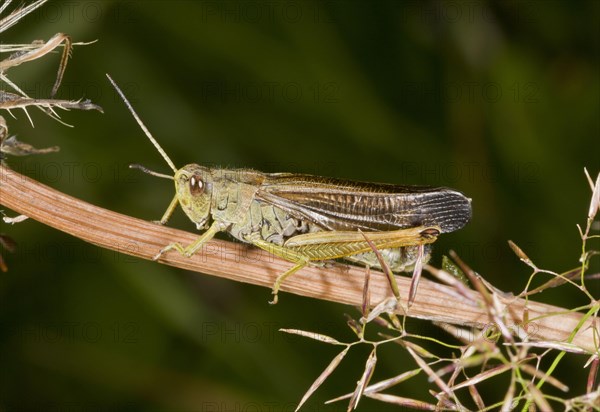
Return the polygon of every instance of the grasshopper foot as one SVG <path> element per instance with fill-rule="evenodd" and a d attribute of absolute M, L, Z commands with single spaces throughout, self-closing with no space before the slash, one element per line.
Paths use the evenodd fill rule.
<path fill-rule="evenodd" d="M 273 295 L 273 299 L 267 303 L 271 304 L 269 305 L 274 305 L 278 303 L 278 295 L 276 291 L 273 291 L 272 293 Z"/>
<path fill-rule="evenodd" d="M 162 255 L 173 249 L 177 250 L 180 254 L 185 256 L 188 257 L 192 255 L 187 253 L 182 245 L 178 243 L 172 243 L 160 250 L 158 254 L 156 254 L 153 258 L 154 262 L 160 259 Z"/>

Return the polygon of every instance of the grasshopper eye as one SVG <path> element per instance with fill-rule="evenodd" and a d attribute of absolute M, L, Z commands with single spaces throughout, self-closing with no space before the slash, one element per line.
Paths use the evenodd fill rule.
<path fill-rule="evenodd" d="M 197 175 L 193 175 L 189 180 L 190 192 L 193 195 L 198 195 L 203 193 L 205 188 L 204 183 L 201 178 L 201 177 Z"/>

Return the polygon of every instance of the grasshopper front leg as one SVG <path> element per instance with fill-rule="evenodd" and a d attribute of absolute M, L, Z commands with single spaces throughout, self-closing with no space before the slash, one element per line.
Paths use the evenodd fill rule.
<path fill-rule="evenodd" d="M 221 222 L 215 221 L 201 236 L 192 243 L 185 247 L 179 243 L 172 243 L 160 250 L 158 254 L 153 257 L 153 260 L 157 260 L 165 253 L 173 249 L 177 250 L 180 254 L 185 256 L 190 257 L 196 253 L 202 246 L 213 238 L 215 234 L 225 229 L 224 224 Z"/>
<path fill-rule="evenodd" d="M 179 203 L 179 199 L 177 195 L 175 195 L 164 214 L 163 215 L 159 221 L 154 221 L 154 223 L 161 225 L 165 225 L 168 221 L 174 212 L 176 208 Z"/>

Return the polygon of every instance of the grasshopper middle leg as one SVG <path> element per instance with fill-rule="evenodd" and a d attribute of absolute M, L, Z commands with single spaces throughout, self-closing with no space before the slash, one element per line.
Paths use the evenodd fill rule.
<path fill-rule="evenodd" d="M 275 304 L 278 302 L 278 292 L 283 281 L 305 266 L 311 261 L 310 257 L 286 247 L 274 244 L 264 240 L 256 236 L 249 236 L 247 241 L 258 247 L 295 264 L 293 267 L 278 276 L 275 281 L 272 288 L 273 300 L 268 303 Z"/>

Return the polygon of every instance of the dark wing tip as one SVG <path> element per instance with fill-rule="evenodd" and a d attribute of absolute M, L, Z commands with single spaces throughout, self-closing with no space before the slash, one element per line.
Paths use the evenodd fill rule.
<path fill-rule="evenodd" d="M 455 231 L 462 228 L 470 221 L 472 214 L 471 199 L 460 192 L 450 189 L 442 188 L 427 200 L 426 210 L 425 214 L 428 220 L 427 224 L 438 225 L 441 229 L 442 233 L 447 233 Z"/>

